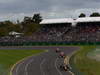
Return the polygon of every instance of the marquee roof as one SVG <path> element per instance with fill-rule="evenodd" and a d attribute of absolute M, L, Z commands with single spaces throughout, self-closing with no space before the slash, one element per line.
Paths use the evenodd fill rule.
<path fill-rule="evenodd" d="M 72 23 L 85 22 L 100 22 L 100 17 L 81 17 L 83 18 L 78 18 L 74 20 L 75 19 L 69 18 L 57 19 L 45 19 L 40 22 L 40 24 L 49 24 L 62 23 L 70 23 L 74 24 Z"/>
<path fill-rule="evenodd" d="M 73 21 L 73 19 L 71 18 L 65 18 L 61 19 L 45 19 L 40 22 L 40 24 L 48 24 L 61 23 L 72 23 Z"/>
<path fill-rule="evenodd" d="M 86 17 L 82 18 L 79 18 L 74 21 L 78 23 L 79 22 L 100 22 L 100 17 Z"/>

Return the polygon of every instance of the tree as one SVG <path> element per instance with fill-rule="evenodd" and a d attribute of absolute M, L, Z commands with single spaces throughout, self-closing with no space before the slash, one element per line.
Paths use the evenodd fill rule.
<path fill-rule="evenodd" d="M 85 17 L 87 16 L 83 13 L 82 12 L 79 16 L 79 18 L 81 17 Z"/>
<path fill-rule="evenodd" d="M 42 20 L 42 16 L 41 18 L 40 14 L 34 14 L 33 17 L 31 17 L 25 16 L 22 22 L 20 23 L 18 24 L 20 24 L 20 28 L 21 28 L 23 33 L 26 35 L 32 35 L 32 33 L 36 31 L 40 26 L 40 24 L 39 24 Z M 18 30 L 19 27 L 18 26 L 16 27 L 18 32 L 19 31 L 21 30 Z"/>
<path fill-rule="evenodd" d="M 35 23 L 39 24 L 42 20 L 42 18 L 40 14 L 34 14 L 33 18 L 32 16 L 32 21 Z"/>
<path fill-rule="evenodd" d="M 26 15 L 21 23 L 21 26 L 20 26 L 23 30 L 23 31 L 27 30 L 28 26 L 28 23 L 29 25 L 32 21 L 31 17 L 28 17 Z"/>
<path fill-rule="evenodd" d="M 92 17 L 99 17 L 100 15 L 100 13 L 96 12 L 93 13 L 89 16 Z"/>
<path fill-rule="evenodd" d="M 23 21 L 24 23 L 28 23 L 32 22 L 32 18 L 30 17 L 25 16 Z"/>
<path fill-rule="evenodd" d="M 0 22 L 0 36 L 5 36 L 9 35 L 9 32 L 13 31 L 18 32 L 22 32 L 20 25 L 22 24 L 16 24 L 8 20 L 6 21 Z"/>
<path fill-rule="evenodd" d="M 15 24 L 8 20 L 6 21 L 4 21 L 5 27 L 6 29 L 7 27 L 8 32 L 14 31 L 14 26 Z"/>
<path fill-rule="evenodd" d="M 8 28 L 2 27 L 0 27 L 0 37 L 3 36 L 7 36 L 9 33 L 7 29 Z"/>
<path fill-rule="evenodd" d="M 12 22 L 8 20 L 9 21 L 6 21 L 0 22 L 0 36 L 7 36 L 11 30 L 13 30 L 14 25 L 13 24 Z"/>
<path fill-rule="evenodd" d="M 19 24 L 15 24 L 14 26 L 14 30 L 15 32 L 19 32 L 20 33 L 21 32 L 22 33 L 21 25 Z"/>
<path fill-rule="evenodd" d="M 25 35 L 31 35 L 38 29 L 40 25 L 36 23 L 30 23 L 26 25 L 28 26 L 26 30 L 24 30 Z"/>

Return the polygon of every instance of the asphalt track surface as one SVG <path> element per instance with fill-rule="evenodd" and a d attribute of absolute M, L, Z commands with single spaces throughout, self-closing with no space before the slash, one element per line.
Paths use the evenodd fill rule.
<path fill-rule="evenodd" d="M 48 52 L 42 53 L 38 55 L 29 57 L 29 58 L 17 64 L 12 71 L 12 75 L 71 75 L 71 73 L 67 71 L 61 71 L 59 67 L 63 62 L 63 58 L 59 58 L 59 54 L 55 52 L 55 49 L 58 48 L 62 51 L 65 52 L 66 55 L 69 55 L 73 53 L 74 51 L 79 50 L 79 47 L 67 47 L 63 46 L 57 47 L 59 46 L 52 46 L 54 47 L 50 46 L 38 46 L 34 47 L 12 47 L 12 48 L 10 47 L 6 49 L 12 50 L 10 49 L 15 50 L 15 49 L 19 50 L 17 49 L 22 50 L 26 50 L 24 49 L 29 50 L 48 50 Z M 0 48 L 0 49 L 4 49 L 4 50 L 7 48 Z"/>

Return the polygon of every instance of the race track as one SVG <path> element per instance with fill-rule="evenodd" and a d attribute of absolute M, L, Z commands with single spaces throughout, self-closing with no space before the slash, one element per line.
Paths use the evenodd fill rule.
<path fill-rule="evenodd" d="M 12 49 L 14 50 L 15 49 L 19 50 L 18 49 L 22 50 L 22 49 L 26 50 L 24 49 L 31 50 L 37 50 L 35 49 L 40 50 L 48 50 L 48 52 L 42 53 L 38 55 L 29 57 L 29 58 L 17 64 L 12 71 L 12 75 L 70 75 L 72 74 L 67 71 L 61 71 L 59 68 L 59 66 L 63 63 L 63 59 L 62 58 L 58 58 L 59 56 L 60 55 L 55 52 L 56 47 L 57 48 L 61 48 L 59 49 L 63 51 L 67 54 L 65 55 L 69 55 L 73 52 L 80 49 L 78 48 L 80 47 L 66 47 L 68 46 L 64 47 L 66 46 L 59 47 L 53 46 L 54 47 L 50 46 L 52 47 L 48 46 L 38 46 L 34 47 L 23 47 L 15 48 L 17 47 L 8 48 L 6 48 L 11 50 Z"/>

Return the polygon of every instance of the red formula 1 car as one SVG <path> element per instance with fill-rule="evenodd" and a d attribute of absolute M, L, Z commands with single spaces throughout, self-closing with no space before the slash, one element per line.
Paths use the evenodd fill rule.
<path fill-rule="evenodd" d="M 60 51 L 59 47 L 58 49 L 57 47 L 56 52 L 59 53 Z"/>
<path fill-rule="evenodd" d="M 60 52 L 60 56 L 61 58 L 65 58 L 65 53 L 64 52 Z"/>

